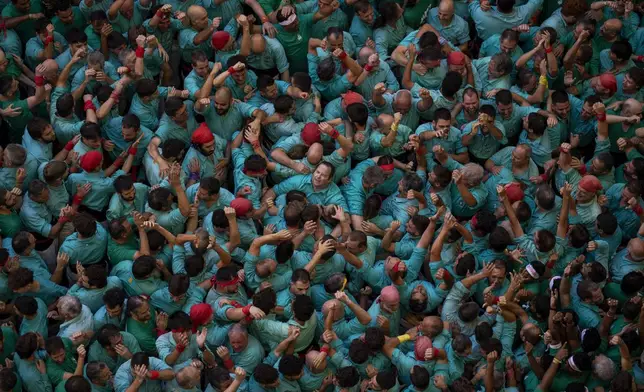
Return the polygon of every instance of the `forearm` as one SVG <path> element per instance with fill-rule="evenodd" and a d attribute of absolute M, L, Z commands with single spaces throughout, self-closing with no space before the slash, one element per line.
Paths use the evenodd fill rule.
<path fill-rule="evenodd" d="M 413 88 L 414 84 L 411 78 L 412 71 L 414 62 L 413 59 L 410 59 L 405 66 L 402 78 L 402 85 L 405 89 L 409 89 L 410 90 Z"/>
<path fill-rule="evenodd" d="M 182 185 L 180 184 L 179 184 L 174 186 L 178 201 L 178 206 L 180 211 L 183 216 L 188 216 L 190 213 L 190 203 L 188 199 L 184 189 Z"/>
<path fill-rule="evenodd" d="M 144 228 L 141 227 L 138 229 L 139 233 L 140 244 L 139 247 L 139 254 L 142 255 L 150 255 L 150 251 L 148 238 Z"/>
<path fill-rule="evenodd" d="M 388 147 L 392 146 L 397 136 L 397 130 L 393 129 L 396 128 L 392 125 L 390 132 L 381 139 L 381 145 L 384 147 Z"/>
<path fill-rule="evenodd" d="M 241 243 L 241 239 L 236 218 L 232 218 L 234 219 L 228 219 L 229 225 L 229 243 L 231 244 L 231 248 L 233 248 L 229 250 L 232 252 L 233 249 L 237 247 Z"/>
<path fill-rule="evenodd" d="M 214 28 L 212 24 L 209 27 L 203 30 L 196 35 L 193 40 L 193 45 L 198 46 L 203 43 L 210 39 L 214 31 Z"/>
<path fill-rule="evenodd" d="M 60 284 L 62 280 L 65 271 L 65 267 L 61 267 L 57 265 L 54 272 L 50 277 L 50 281 L 56 283 L 56 284 Z"/>
<path fill-rule="evenodd" d="M 210 96 L 214 82 L 215 75 L 211 72 L 206 79 L 203 85 L 195 94 L 195 100 L 197 100 L 203 98 L 207 98 Z"/>
<path fill-rule="evenodd" d="M 534 55 L 539 49 L 538 45 L 537 47 L 526 53 L 525 53 L 517 60 L 515 64 L 516 68 L 520 68 L 525 66 L 528 62 Z"/>
<path fill-rule="evenodd" d="M 471 207 L 476 206 L 477 202 L 477 201 L 473 195 L 467 187 L 463 184 L 458 184 L 457 188 L 461 196 L 467 205 Z"/>
<path fill-rule="evenodd" d="M 251 48 L 251 35 L 249 27 L 243 27 L 242 32 L 242 38 L 239 53 L 240 55 L 247 56 L 250 54 Z"/>

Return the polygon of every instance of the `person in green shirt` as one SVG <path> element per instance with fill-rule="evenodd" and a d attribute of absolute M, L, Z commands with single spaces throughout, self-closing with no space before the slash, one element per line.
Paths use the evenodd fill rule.
<path fill-rule="evenodd" d="M 43 18 L 41 1 L 37 0 L 12 0 L 10 4 L 6 5 L 1 12 L 1 16 L 6 19 L 11 18 L 16 18 L 15 27 L 8 24 L 6 28 L 13 28 L 19 36 L 21 41 L 25 44 L 34 34 L 35 28 L 35 20 Z M 23 19 L 16 19 L 20 17 Z"/>
<path fill-rule="evenodd" d="M 131 333 L 119 331 L 119 327 L 112 324 L 106 324 L 97 331 L 96 336 L 96 340 L 90 345 L 88 357 L 90 361 L 100 361 L 106 364 L 111 372 L 115 372 L 122 364 L 131 359 L 134 353 L 142 351 L 135 337 Z"/>
<path fill-rule="evenodd" d="M 19 143 L 21 139 L 28 122 L 34 117 L 33 113 L 40 104 L 44 102 L 46 96 L 45 81 L 43 77 L 43 72 L 45 68 L 42 64 L 36 68 L 36 87 L 34 95 L 30 96 L 25 99 L 20 99 L 18 85 L 18 80 L 10 76 L 4 76 L 0 77 L 0 109 L 6 109 L 10 107 L 21 110 L 16 117 L 5 117 L 4 120 L 9 126 L 9 141 Z"/>
<path fill-rule="evenodd" d="M 112 382 L 113 378 L 113 374 L 110 370 L 108 366 L 103 362 L 95 361 L 89 361 L 85 369 L 85 374 L 91 385 L 92 392 L 112 392 L 113 390 Z"/>
<path fill-rule="evenodd" d="M 73 8 L 68 0 L 62 0 L 57 3 L 58 7 L 56 10 L 56 15 L 52 19 L 52 23 L 56 32 L 64 36 L 65 36 L 70 29 L 75 28 L 82 30 L 86 24 L 85 18 L 79 8 L 75 6 Z"/>
<path fill-rule="evenodd" d="M 20 231 L 22 226 L 20 217 L 14 209 L 17 203 L 17 194 L 7 190 L 2 189 L 0 192 L 0 234 L 4 237 L 12 237 Z"/>
<path fill-rule="evenodd" d="M 85 363 L 85 359 L 87 354 L 84 345 L 79 345 L 74 351 L 74 345 L 70 339 L 55 336 L 47 339 L 45 343 L 45 348 L 48 354 L 48 356 L 45 362 L 49 379 L 53 385 L 57 385 L 75 375 L 80 377 L 83 373 L 83 368 Z M 74 358 L 74 352 L 78 353 L 78 359 Z"/>
<path fill-rule="evenodd" d="M 140 295 L 135 295 L 128 298 L 125 313 L 127 318 L 126 323 L 126 331 L 135 337 L 142 351 L 151 355 L 156 355 L 157 350 L 155 344 L 157 337 L 156 329 L 162 331 L 166 331 L 167 325 L 168 315 L 163 313 L 157 315 L 154 309 L 150 306 L 149 301 L 146 296 Z"/>

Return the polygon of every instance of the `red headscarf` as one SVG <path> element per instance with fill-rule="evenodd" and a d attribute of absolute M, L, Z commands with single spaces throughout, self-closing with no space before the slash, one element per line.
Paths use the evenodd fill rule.
<path fill-rule="evenodd" d="M 89 151 L 80 158 L 80 165 L 83 170 L 87 172 L 91 172 L 95 170 L 101 164 L 103 157 L 101 151 Z"/>
<path fill-rule="evenodd" d="M 230 206 L 235 209 L 237 217 L 244 216 L 253 209 L 252 204 L 250 200 L 241 197 L 237 197 L 232 201 L 231 202 Z"/>
<path fill-rule="evenodd" d="M 513 183 L 508 185 L 505 189 L 506 189 L 506 194 L 510 202 L 513 203 L 517 201 L 523 200 L 523 199 L 525 195 L 523 190 L 520 186 L 520 185 L 516 183 Z"/>
<path fill-rule="evenodd" d="M 193 333 L 196 332 L 199 326 L 205 325 L 208 320 L 213 313 L 212 307 L 208 304 L 204 303 L 200 303 L 192 306 L 190 310 L 190 318 L 192 322 L 193 326 Z"/>
<path fill-rule="evenodd" d="M 301 133 L 301 137 L 304 143 L 308 146 L 310 146 L 315 143 L 319 143 L 321 140 L 321 134 L 318 127 L 318 124 L 314 123 L 307 123 L 304 127 Z"/>
<path fill-rule="evenodd" d="M 617 91 L 617 81 L 615 75 L 611 73 L 605 73 L 599 76 L 599 78 L 600 84 L 605 88 L 609 90 L 613 93 Z"/>
<path fill-rule="evenodd" d="M 205 144 L 210 142 L 214 140 L 214 136 L 206 124 L 202 123 L 193 133 L 191 139 L 192 143 L 197 144 Z"/>
<path fill-rule="evenodd" d="M 578 188 L 582 189 L 583 191 L 591 193 L 595 193 L 603 189 L 601 182 L 595 176 L 591 175 L 583 176 L 578 185 Z"/>
<path fill-rule="evenodd" d="M 451 65 L 464 65 L 465 63 L 465 57 L 463 53 L 461 52 L 453 51 L 448 55 L 447 60 L 448 64 Z"/>
<path fill-rule="evenodd" d="M 212 46 L 218 50 L 219 50 L 223 49 L 228 42 L 230 38 L 230 34 L 228 32 L 224 31 L 218 31 L 213 34 L 212 39 Z"/>
<path fill-rule="evenodd" d="M 345 106 L 345 107 L 355 103 L 362 103 L 364 102 L 364 98 L 359 94 L 355 92 L 351 91 L 348 92 L 342 95 L 342 99 Z"/>

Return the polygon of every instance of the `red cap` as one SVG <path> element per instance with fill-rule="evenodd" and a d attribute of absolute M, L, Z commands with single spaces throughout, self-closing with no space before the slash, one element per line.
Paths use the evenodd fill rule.
<path fill-rule="evenodd" d="M 237 217 L 244 216 L 253 209 L 252 204 L 250 200 L 240 197 L 238 197 L 231 201 L 230 205 L 236 212 Z"/>
<path fill-rule="evenodd" d="M 582 177 L 582 178 L 578 184 L 578 188 L 586 192 L 595 193 L 603 189 L 602 185 L 598 178 L 592 175 L 587 175 Z"/>
<path fill-rule="evenodd" d="M 523 190 L 518 183 L 511 183 L 505 188 L 506 190 L 506 194 L 510 203 L 513 203 L 517 201 L 523 200 L 523 199 L 525 195 Z"/>
<path fill-rule="evenodd" d="M 203 144 L 208 143 L 214 140 L 214 136 L 206 124 L 203 123 L 193 132 L 191 140 L 193 144 Z"/>
<path fill-rule="evenodd" d="M 452 51 L 447 57 L 447 61 L 449 65 L 464 65 L 465 63 L 465 58 L 464 53 L 456 51 Z"/>
<path fill-rule="evenodd" d="M 314 123 L 307 123 L 304 127 L 301 133 L 301 137 L 304 143 L 308 146 L 310 146 L 315 143 L 319 143 L 321 140 L 321 134 L 318 127 L 318 124 Z"/>
<path fill-rule="evenodd" d="M 103 157 L 101 152 L 97 151 L 90 151 L 83 155 L 80 159 L 80 165 L 83 170 L 87 172 L 91 172 L 95 170 L 101 164 Z"/>
<path fill-rule="evenodd" d="M 224 31 L 218 31 L 213 34 L 212 39 L 212 46 L 215 48 L 219 50 L 223 49 L 228 42 L 230 38 L 230 34 L 228 32 Z"/>
<path fill-rule="evenodd" d="M 611 73 L 605 73 L 599 76 L 599 78 L 600 84 L 605 88 L 609 90 L 613 93 L 617 91 L 617 81 L 615 75 Z"/>
<path fill-rule="evenodd" d="M 345 106 L 348 106 L 355 103 L 361 103 L 365 102 L 363 96 L 357 93 L 352 91 L 348 91 L 347 93 L 343 94 L 342 95 L 342 99 Z"/>

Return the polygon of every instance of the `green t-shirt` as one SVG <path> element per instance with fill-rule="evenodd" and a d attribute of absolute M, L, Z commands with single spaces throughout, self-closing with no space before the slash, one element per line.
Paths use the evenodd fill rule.
<path fill-rule="evenodd" d="M 308 47 L 308 43 L 311 36 L 311 30 L 313 22 L 313 13 L 303 14 L 298 15 L 299 25 L 299 30 L 295 32 L 286 31 L 281 25 L 277 25 L 277 39 L 283 46 L 290 65 L 289 69 L 291 74 L 298 72 L 304 72 L 308 73 L 308 62 L 307 57 Z"/>
<path fill-rule="evenodd" d="M 133 234 L 128 241 L 124 244 L 120 244 L 116 242 L 109 235 L 108 239 L 107 250 L 107 255 L 109 259 L 112 266 L 116 265 L 120 262 L 126 260 L 133 260 L 135 254 L 139 249 L 139 243 L 136 237 Z"/>
<path fill-rule="evenodd" d="M 63 382 L 63 377 L 65 373 L 74 373 L 77 365 L 77 361 L 74 356 L 74 349 L 72 341 L 68 338 L 62 338 L 65 352 L 65 358 L 63 363 L 56 362 L 48 356 L 45 361 L 47 373 L 48 376 L 53 385 L 57 385 Z"/>
<path fill-rule="evenodd" d="M 126 331 L 134 336 L 138 342 L 141 350 L 151 356 L 157 356 L 156 341 L 157 337 L 156 330 L 156 325 L 155 321 L 156 313 L 153 307 L 150 306 L 151 317 L 147 322 L 141 323 L 129 317 L 126 321 Z"/>
<path fill-rule="evenodd" d="M 13 109 L 21 109 L 21 114 L 15 117 L 7 117 L 4 119 L 10 128 L 9 133 L 9 138 L 12 143 L 20 143 L 22 136 L 27 125 L 30 120 L 33 119 L 33 115 L 29 107 L 26 99 L 21 100 L 16 97 L 12 100 L 4 101 L 0 101 L 0 108 L 5 109 L 13 104 Z"/>
<path fill-rule="evenodd" d="M 18 214 L 14 211 L 10 212 L 12 213 L 5 215 L 0 213 L 0 235 L 4 238 L 11 238 L 17 233 L 21 230 L 22 226 L 21 220 Z"/>

